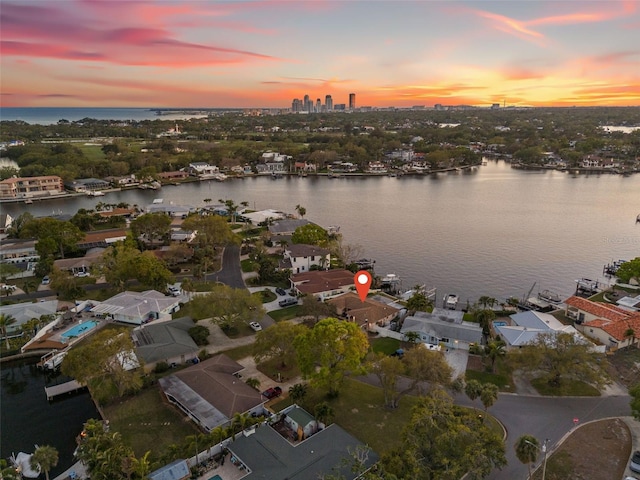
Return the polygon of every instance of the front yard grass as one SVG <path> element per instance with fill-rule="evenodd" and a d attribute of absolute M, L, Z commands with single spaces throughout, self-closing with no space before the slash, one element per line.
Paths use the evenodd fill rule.
<path fill-rule="evenodd" d="M 376 352 L 380 352 L 385 354 L 390 355 L 400 348 L 400 341 L 396 339 L 389 337 L 382 337 L 378 338 L 372 338 L 369 342 L 373 351 Z"/>
<path fill-rule="evenodd" d="M 268 303 L 273 301 L 277 299 L 278 298 L 276 294 L 270 290 L 266 289 L 264 290 L 258 291 L 253 293 L 252 296 L 259 298 L 262 303 Z"/>
<path fill-rule="evenodd" d="M 106 417 L 109 421 L 112 429 L 120 433 L 124 442 L 132 447 L 137 457 L 141 457 L 145 452 L 150 450 L 152 458 L 159 458 L 170 444 L 181 444 L 186 436 L 199 433 L 194 423 L 177 410 L 164 402 L 158 387 L 151 387 L 134 396 L 112 405 L 103 408 Z"/>
<path fill-rule="evenodd" d="M 563 380 L 559 387 L 553 386 L 549 384 L 546 378 L 539 378 L 531 379 L 531 384 L 541 395 L 550 396 L 600 396 L 601 394 L 598 389 L 586 383 L 575 380 Z"/>
<path fill-rule="evenodd" d="M 295 306 L 288 307 L 281 309 L 268 312 L 268 314 L 273 320 L 277 322 L 285 320 L 290 320 L 299 316 L 300 316 L 300 310 L 302 306 L 300 305 L 293 305 Z"/>
<path fill-rule="evenodd" d="M 256 263 L 249 259 L 243 259 L 245 260 L 241 260 L 241 269 L 243 273 L 248 273 L 256 271 L 255 267 L 257 267 Z"/>
<path fill-rule="evenodd" d="M 514 387 L 511 385 L 510 378 L 505 375 L 491 373 L 489 372 L 470 370 L 466 370 L 465 377 L 467 381 L 472 380 L 476 380 L 482 383 L 491 383 L 496 385 L 501 391 L 505 391 L 509 392 L 514 391 Z"/>
<path fill-rule="evenodd" d="M 270 378 L 275 382 L 286 382 L 291 379 L 300 377 L 301 373 L 295 361 L 288 365 L 282 368 L 281 362 L 279 358 L 273 358 L 260 363 L 257 367 L 258 370 Z"/>

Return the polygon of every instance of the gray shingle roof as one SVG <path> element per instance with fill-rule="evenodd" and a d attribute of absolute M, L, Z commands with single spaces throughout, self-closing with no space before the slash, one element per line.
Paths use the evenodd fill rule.
<path fill-rule="evenodd" d="M 401 332 L 404 333 L 412 331 L 423 333 L 438 338 L 445 338 L 463 341 L 469 343 L 480 343 L 482 336 L 482 330 L 478 325 L 467 322 L 455 323 L 454 318 L 450 321 L 442 320 L 439 316 L 435 316 L 428 314 L 418 316 L 416 315 L 405 318 Z"/>
<path fill-rule="evenodd" d="M 147 363 L 151 363 L 186 354 L 192 354 L 198 350 L 198 347 L 187 331 L 195 325 L 190 317 L 183 317 L 178 319 L 156 323 L 150 323 L 134 329 L 132 333 L 136 346 L 136 354 L 142 358 Z"/>
<path fill-rule="evenodd" d="M 343 465 L 343 461 L 349 458 L 349 450 L 353 451 L 358 446 L 364 446 L 361 442 L 337 425 L 333 424 L 295 446 L 291 444 L 270 427 L 266 425 L 256 429 L 255 433 L 247 437 L 240 437 L 227 446 L 234 454 L 250 468 L 251 473 L 244 478 L 249 480 L 260 479 L 280 480 L 284 479 L 295 480 L 306 480 L 319 478 L 325 474 L 342 475 L 347 479 L 353 479 L 354 475 L 348 466 Z M 375 452 L 371 451 L 367 461 L 368 466 L 374 464 L 379 458 Z"/>

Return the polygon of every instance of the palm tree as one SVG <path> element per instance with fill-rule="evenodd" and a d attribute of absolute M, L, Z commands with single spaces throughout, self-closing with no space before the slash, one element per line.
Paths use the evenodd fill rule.
<path fill-rule="evenodd" d="M 540 448 L 538 439 L 530 435 L 521 435 L 516 442 L 514 446 L 517 458 L 524 464 L 528 465 L 528 479 L 531 479 L 531 464 L 536 462 Z"/>
<path fill-rule="evenodd" d="M 188 295 L 190 299 L 191 297 L 190 293 L 194 291 L 195 288 L 193 280 L 189 277 L 183 279 L 181 283 L 181 287 L 183 291 L 187 292 L 187 296 Z"/>
<path fill-rule="evenodd" d="M 45 473 L 46 480 L 49 480 L 49 471 L 58 464 L 58 452 L 56 448 L 46 445 L 37 447 L 30 459 L 30 466 L 34 469 L 38 469 Z"/>
<path fill-rule="evenodd" d="M 306 208 L 305 208 L 298 204 L 299 205 L 296 205 L 295 209 L 301 218 L 303 218 L 306 213 Z"/>
<path fill-rule="evenodd" d="M 253 388 L 257 390 L 259 389 L 261 383 L 259 379 L 254 377 L 250 377 L 244 382 L 248 385 Z"/>
<path fill-rule="evenodd" d="M 36 290 L 36 286 L 33 280 L 26 280 L 23 284 L 22 289 L 26 295 Z"/>
<path fill-rule="evenodd" d="M 301 383 L 296 383 L 289 388 L 289 395 L 293 402 L 296 403 L 303 400 L 307 393 L 308 385 Z"/>
<path fill-rule="evenodd" d="M 12 316 L 4 313 L 0 315 L 0 334 L 5 336 L 7 350 L 11 349 L 10 348 L 8 334 L 7 330 L 9 326 L 14 324 L 18 321 Z"/>
<path fill-rule="evenodd" d="M 283 255 L 285 250 L 288 245 L 288 241 L 285 239 L 278 241 L 278 245 L 281 247 Z"/>
<path fill-rule="evenodd" d="M 489 407 L 490 407 L 494 404 L 498 397 L 499 390 L 496 384 L 489 383 L 485 383 L 482 387 L 480 394 L 480 398 L 483 404 L 486 413 Z"/>
<path fill-rule="evenodd" d="M 413 331 L 409 331 L 404 333 L 404 340 L 409 343 L 416 343 L 418 342 L 420 338 L 420 334 L 417 332 Z"/>
<path fill-rule="evenodd" d="M 326 425 L 330 423 L 334 415 L 334 412 L 331 406 L 326 402 L 322 402 L 318 404 L 317 403 L 314 409 L 315 417 L 317 421 Z"/>
<path fill-rule="evenodd" d="M 482 385 L 479 381 L 475 380 L 470 380 L 466 382 L 464 390 L 466 395 L 472 402 L 479 397 L 482 390 Z"/>
<path fill-rule="evenodd" d="M 231 424 L 232 431 L 235 433 L 239 432 L 245 429 L 249 425 L 251 424 L 251 416 L 247 413 L 236 413 L 233 417 Z"/>
<path fill-rule="evenodd" d="M 485 354 L 491 359 L 491 363 L 492 373 L 495 373 L 495 363 L 497 358 L 506 356 L 505 344 L 502 341 L 492 340 L 486 345 L 485 350 Z"/>

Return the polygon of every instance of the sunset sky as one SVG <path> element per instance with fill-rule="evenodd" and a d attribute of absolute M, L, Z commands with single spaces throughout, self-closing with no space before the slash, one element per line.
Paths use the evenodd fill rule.
<path fill-rule="evenodd" d="M 348 103 L 348 93 L 357 93 L 357 106 L 476 105 L 500 104 L 541 106 L 586 105 L 640 105 L 640 1 L 396 1 L 236 1 L 12 0 L 0 1 L 1 106 L 146 107 L 290 107 L 292 99 L 309 94 L 313 100 L 332 94 L 334 104 Z"/>

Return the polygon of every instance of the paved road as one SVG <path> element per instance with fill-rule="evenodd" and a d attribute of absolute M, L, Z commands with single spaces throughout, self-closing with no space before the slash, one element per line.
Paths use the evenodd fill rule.
<path fill-rule="evenodd" d="M 206 275 L 206 279 L 210 281 L 216 281 L 235 288 L 247 288 L 242 278 L 242 275 L 240 263 L 240 247 L 236 245 L 231 246 L 226 246 L 223 253 L 222 262 L 222 268 L 218 272 Z"/>
<path fill-rule="evenodd" d="M 516 458 L 513 446 L 518 437 L 525 434 L 532 435 L 542 441 L 549 439 L 549 454 L 553 451 L 558 441 L 575 427 L 573 420 L 577 418 L 580 423 L 604 418 L 630 416 L 630 397 L 625 395 L 594 397 L 579 397 L 561 398 L 508 394 L 500 394 L 498 400 L 488 411 L 504 425 L 507 431 L 505 446 L 508 464 L 501 470 L 495 470 L 488 478 L 492 480 L 525 480 L 528 472 L 527 467 Z M 470 406 L 482 409 L 483 407 L 479 400 L 472 402 L 463 394 L 454 395 L 455 404 Z M 377 378 L 371 374 L 358 379 L 374 385 L 378 385 Z"/>

